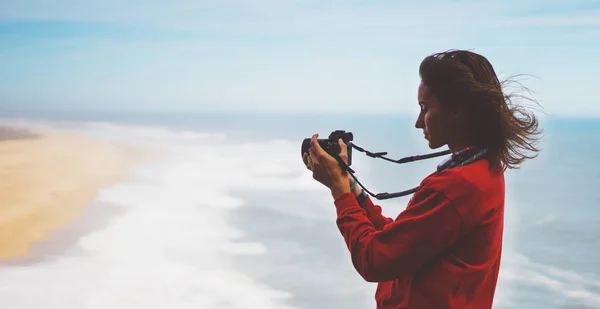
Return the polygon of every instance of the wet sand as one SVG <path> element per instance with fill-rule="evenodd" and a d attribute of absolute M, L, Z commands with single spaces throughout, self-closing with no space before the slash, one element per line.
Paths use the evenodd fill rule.
<path fill-rule="evenodd" d="M 30 131 L 17 128 L 0 127 L 0 262 L 13 261 L 17 259 L 32 259 L 31 253 L 39 254 L 57 252 L 69 246 L 66 242 L 75 242 L 79 234 L 100 225 L 115 208 L 93 202 L 101 188 L 126 180 L 130 175 L 135 164 L 143 159 L 142 153 L 135 149 L 73 133 L 57 131 Z"/>

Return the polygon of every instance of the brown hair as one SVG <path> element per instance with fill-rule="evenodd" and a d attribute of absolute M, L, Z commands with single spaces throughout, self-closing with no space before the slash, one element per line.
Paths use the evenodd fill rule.
<path fill-rule="evenodd" d="M 439 101 L 441 106 L 446 110 L 458 108 L 466 112 L 467 130 L 468 138 L 475 146 L 487 148 L 487 157 L 491 167 L 503 171 L 509 168 L 517 168 L 526 159 L 535 158 L 537 154 L 527 155 L 524 151 L 539 152 L 535 145 L 537 138 L 542 132 L 538 130 L 538 121 L 535 115 L 513 101 L 514 98 L 522 98 L 537 103 L 533 100 L 523 95 L 505 93 L 504 89 L 508 84 L 517 83 L 523 89 L 528 90 L 519 83 L 511 79 L 500 82 L 490 62 L 484 56 L 465 50 L 451 50 L 427 56 L 421 63 L 419 71 L 422 81 Z"/>

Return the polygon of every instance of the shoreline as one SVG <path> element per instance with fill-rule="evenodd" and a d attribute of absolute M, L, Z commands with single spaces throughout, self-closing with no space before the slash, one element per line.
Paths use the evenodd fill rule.
<path fill-rule="evenodd" d="M 80 209 L 80 213 L 72 220 L 61 226 L 54 228 L 48 232 L 47 237 L 30 245 L 25 255 L 16 256 L 6 259 L 0 260 L 0 267 L 30 266 L 39 263 L 50 262 L 62 256 L 74 257 L 86 253 L 76 246 L 80 239 L 96 231 L 109 226 L 111 220 L 124 213 L 124 209 L 118 205 L 93 201 Z"/>
<path fill-rule="evenodd" d="M 130 179 L 135 166 L 148 158 L 138 149 L 127 145 L 114 143 L 68 130 L 51 129 L 33 130 L 26 127 L 8 126 L 0 126 L 0 179 L 4 180 L 0 187 L 0 265 L 8 265 L 21 264 L 44 259 L 49 255 L 56 255 L 67 249 L 85 234 L 102 226 L 102 221 L 115 215 L 114 210 L 103 206 L 95 201 L 101 189 Z"/>

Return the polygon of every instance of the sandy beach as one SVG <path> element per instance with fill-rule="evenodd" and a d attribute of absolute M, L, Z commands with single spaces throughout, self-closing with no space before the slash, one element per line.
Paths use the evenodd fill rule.
<path fill-rule="evenodd" d="M 69 132 L 44 130 L 32 132 L 19 128 L 0 127 L 0 221 L 0 262 L 15 258 L 26 256 L 34 244 L 38 244 L 49 238 L 55 230 L 79 219 L 88 204 L 93 202 L 100 188 L 125 180 L 130 177 L 133 165 L 142 159 L 141 153 L 135 149 Z"/>

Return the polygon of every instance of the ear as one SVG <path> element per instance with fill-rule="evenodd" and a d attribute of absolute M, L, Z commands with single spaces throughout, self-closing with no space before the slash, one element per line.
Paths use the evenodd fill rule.
<path fill-rule="evenodd" d="M 453 119 L 454 120 L 459 122 L 466 121 L 467 117 L 467 110 L 466 112 L 463 108 L 457 107 L 452 110 L 451 113 L 450 113 Z"/>
<path fill-rule="evenodd" d="M 453 120 L 457 121 L 461 121 L 463 118 L 464 113 L 461 111 L 457 109 L 450 113 L 453 119 Z"/>

